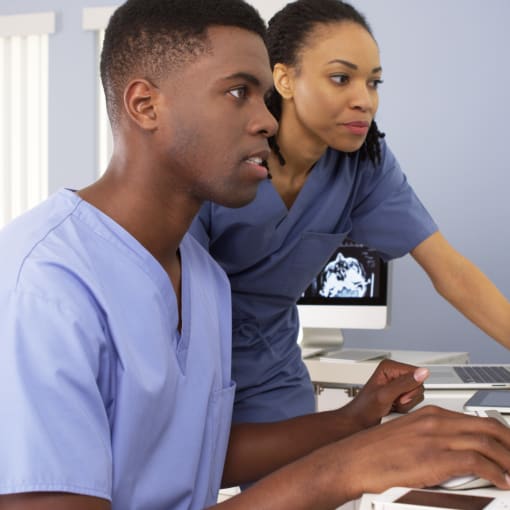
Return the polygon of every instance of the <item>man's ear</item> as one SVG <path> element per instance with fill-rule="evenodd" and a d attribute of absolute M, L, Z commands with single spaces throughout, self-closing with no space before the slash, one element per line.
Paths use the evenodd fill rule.
<path fill-rule="evenodd" d="M 273 77 L 274 85 L 276 89 L 283 99 L 291 99 L 293 96 L 293 70 L 286 65 L 281 63 L 276 63 L 273 69 Z"/>
<path fill-rule="evenodd" d="M 154 130 L 157 126 L 157 111 L 156 104 L 158 99 L 159 93 L 158 89 L 148 81 L 143 79 L 135 79 L 130 82 L 125 89 L 124 94 L 124 106 L 127 113 L 131 119 L 143 129 L 148 130 Z"/>

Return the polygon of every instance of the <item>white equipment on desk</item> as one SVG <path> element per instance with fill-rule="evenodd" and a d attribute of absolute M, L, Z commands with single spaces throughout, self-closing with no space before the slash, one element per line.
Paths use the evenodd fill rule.
<path fill-rule="evenodd" d="M 432 490 L 419 490 L 400 487 L 396 487 L 386 491 L 379 495 L 372 496 L 371 501 L 373 510 L 443 510 L 447 509 L 454 510 L 510 510 L 510 499 L 506 492 L 486 489 L 484 494 L 481 489 L 475 494 L 447 492 Z"/>

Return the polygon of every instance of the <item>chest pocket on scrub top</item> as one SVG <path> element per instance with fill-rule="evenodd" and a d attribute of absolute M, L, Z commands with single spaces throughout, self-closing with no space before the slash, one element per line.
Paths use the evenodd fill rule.
<path fill-rule="evenodd" d="M 348 233 L 327 233 L 305 232 L 297 242 L 289 261 L 289 266 L 286 272 L 287 276 L 285 286 L 290 295 L 297 299 L 317 275 L 326 263 L 335 250 L 340 246 Z"/>

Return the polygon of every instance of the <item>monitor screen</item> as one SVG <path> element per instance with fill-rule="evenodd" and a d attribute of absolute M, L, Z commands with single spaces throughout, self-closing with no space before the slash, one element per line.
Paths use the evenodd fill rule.
<path fill-rule="evenodd" d="M 389 264 L 383 261 L 376 251 L 347 239 L 332 255 L 323 268 L 302 295 L 298 302 L 298 308 L 302 333 L 302 345 L 325 346 L 342 344 L 342 329 L 384 329 L 389 323 Z"/>

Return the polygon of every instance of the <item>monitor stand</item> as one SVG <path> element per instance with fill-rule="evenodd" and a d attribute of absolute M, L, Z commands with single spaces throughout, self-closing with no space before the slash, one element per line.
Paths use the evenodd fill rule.
<path fill-rule="evenodd" d="M 302 337 L 300 342 L 301 348 L 315 348 L 325 350 L 333 350 L 342 348 L 344 341 L 342 330 L 339 328 L 318 328 L 302 327 Z"/>
<path fill-rule="evenodd" d="M 344 338 L 341 329 L 323 328 L 309 328 L 303 327 L 301 336 L 298 340 L 301 350 L 303 359 L 313 358 L 317 358 L 321 361 L 342 361 L 357 362 L 381 359 L 391 357 L 391 352 L 373 349 L 359 348 L 361 349 L 351 348 L 343 349 Z"/>

